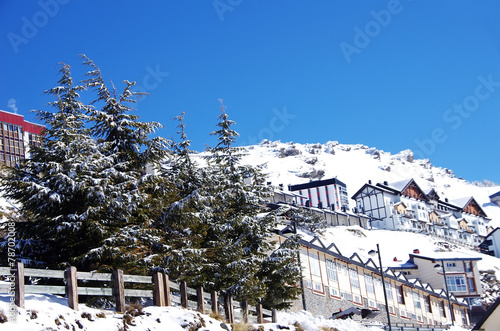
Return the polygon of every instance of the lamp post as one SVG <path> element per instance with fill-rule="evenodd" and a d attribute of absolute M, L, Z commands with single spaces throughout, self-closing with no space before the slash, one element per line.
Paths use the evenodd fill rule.
<path fill-rule="evenodd" d="M 445 261 L 441 260 L 441 266 L 440 264 L 436 264 L 434 267 L 434 269 L 439 270 L 441 267 L 442 269 L 444 279 L 445 287 L 448 303 L 449 308 L 450 312 L 450 316 L 451 324 L 454 325 L 453 316 L 453 310 L 450 298 L 449 291 L 447 283 L 446 273 L 445 269 L 444 262 Z"/>
<path fill-rule="evenodd" d="M 379 244 L 376 244 L 377 248 L 377 250 L 371 250 L 367 253 L 371 256 L 375 256 L 373 255 L 378 254 L 380 269 L 382 281 L 383 291 L 384 295 L 385 305 L 388 323 L 389 331 L 392 331 L 389 309 L 388 304 L 388 300 L 386 290 L 384 274 L 382 264 L 380 251 Z"/>

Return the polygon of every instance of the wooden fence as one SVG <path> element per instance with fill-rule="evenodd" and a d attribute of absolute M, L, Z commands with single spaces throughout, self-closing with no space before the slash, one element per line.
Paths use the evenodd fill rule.
<path fill-rule="evenodd" d="M 178 283 L 170 281 L 168 275 L 158 272 L 150 276 L 125 275 L 122 270 L 115 270 L 111 273 L 82 272 L 71 266 L 65 270 L 54 270 L 25 268 L 22 262 L 16 262 L 16 268 L 0 267 L 0 276 L 6 276 L 12 280 L 10 284 L 0 285 L 0 293 L 14 293 L 15 303 L 18 307 L 24 308 L 24 300 L 25 294 L 47 294 L 66 295 L 68 299 L 68 306 L 78 311 L 78 296 L 84 295 L 89 296 L 109 296 L 115 298 L 115 311 L 125 313 L 125 297 L 134 297 L 153 298 L 154 306 L 168 306 L 179 305 L 185 308 L 191 308 L 203 313 L 213 313 L 218 314 L 223 312 L 227 322 L 232 323 L 236 320 L 247 322 L 265 323 L 264 317 L 271 317 L 272 322 L 276 323 L 276 309 L 271 311 L 263 309 L 260 303 L 253 309 L 244 301 L 240 302 L 234 301 L 229 295 L 219 299 L 217 292 L 205 293 L 202 287 L 194 289 L 187 287 L 184 281 Z M 65 285 L 25 285 L 25 277 L 62 279 Z M 90 287 L 78 286 L 78 281 L 86 283 L 91 282 L 106 282 L 111 283 L 112 287 Z M 125 283 L 142 284 L 149 284 L 152 289 L 129 289 L 125 287 Z M 209 303 L 211 307 L 207 312 L 205 303 Z M 235 308 L 239 315 L 235 317 Z"/>

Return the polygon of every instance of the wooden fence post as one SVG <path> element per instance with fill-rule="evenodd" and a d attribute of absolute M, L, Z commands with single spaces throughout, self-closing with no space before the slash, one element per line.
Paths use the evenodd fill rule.
<path fill-rule="evenodd" d="M 212 313 L 216 315 L 218 315 L 219 311 L 218 310 L 218 296 L 216 291 L 212 291 L 211 294 L 211 305 Z"/>
<path fill-rule="evenodd" d="M 20 308 L 25 308 L 25 291 L 24 270 L 24 264 L 21 262 L 16 262 L 15 286 L 15 304 Z"/>
<path fill-rule="evenodd" d="M 153 304 L 156 306 L 160 306 L 160 307 L 165 305 L 164 283 L 163 278 L 163 274 L 159 272 L 155 272 L 153 275 L 154 290 L 153 293 Z"/>
<path fill-rule="evenodd" d="M 184 308 L 188 308 L 188 301 L 187 286 L 185 281 L 181 281 L 180 285 L 181 305 Z"/>
<path fill-rule="evenodd" d="M 70 266 L 66 268 L 66 275 L 67 286 L 68 302 L 68 306 L 74 310 L 78 311 L 78 300 L 77 277 L 77 271 L 76 267 L 72 266 Z"/>
<path fill-rule="evenodd" d="M 248 323 L 248 304 L 247 300 L 243 299 L 240 303 L 240 305 L 242 312 L 242 320 L 244 323 Z"/>
<path fill-rule="evenodd" d="M 274 307 L 272 310 L 272 323 L 278 323 L 277 320 L 277 311 Z"/>
<path fill-rule="evenodd" d="M 256 308 L 257 318 L 257 322 L 258 324 L 262 324 L 263 322 L 263 314 L 262 305 L 259 301 L 259 303 L 257 303 Z"/>
<path fill-rule="evenodd" d="M 167 274 L 163 274 L 164 287 L 164 291 L 165 299 L 164 297 L 165 305 L 167 306 L 171 306 L 171 297 L 170 288 L 169 277 Z"/>
<path fill-rule="evenodd" d="M 118 269 L 114 269 L 112 272 L 113 284 L 113 290 L 116 304 L 115 309 L 117 312 L 121 312 L 121 313 L 125 312 L 125 300 L 124 281 L 123 270 Z"/>
<path fill-rule="evenodd" d="M 204 291 L 202 286 L 199 286 L 197 289 L 197 311 L 201 313 L 204 313 L 205 309 L 204 302 Z"/>
<path fill-rule="evenodd" d="M 234 314 L 232 300 L 232 296 L 228 295 L 225 295 L 224 298 L 224 306 L 226 321 L 229 323 L 234 323 Z"/>

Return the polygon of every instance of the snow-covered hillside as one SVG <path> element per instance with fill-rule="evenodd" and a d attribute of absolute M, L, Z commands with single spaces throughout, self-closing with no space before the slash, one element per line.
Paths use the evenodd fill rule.
<path fill-rule="evenodd" d="M 374 184 L 385 181 L 393 182 L 405 179 L 413 178 L 422 189 L 434 188 L 440 197 L 452 200 L 473 195 L 491 220 L 490 224 L 494 227 L 500 226 L 500 207 L 490 203 L 489 196 L 494 193 L 500 191 L 500 186 L 487 181 L 479 183 L 471 183 L 456 177 L 452 170 L 433 166 L 428 159 L 414 159 L 412 151 L 406 150 L 394 155 L 374 148 L 359 144 L 355 145 L 340 144 L 335 141 L 330 141 L 324 144 L 301 144 L 274 142 L 265 140 L 258 145 L 244 147 L 245 155 L 242 160 L 243 164 L 262 165 L 273 185 L 283 184 L 285 188 L 290 184 L 298 184 L 316 180 L 336 177 L 347 185 L 348 193 L 350 197 L 370 179 Z M 349 205 L 354 206 L 352 199 Z"/>

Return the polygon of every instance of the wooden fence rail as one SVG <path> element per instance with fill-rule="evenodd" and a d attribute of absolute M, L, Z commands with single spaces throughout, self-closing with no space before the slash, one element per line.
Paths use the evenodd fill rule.
<path fill-rule="evenodd" d="M 24 309 L 24 300 L 25 294 L 47 294 L 66 295 L 68 299 L 68 307 L 78 311 L 78 296 L 84 295 L 89 296 L 110 296 L 115 298 L 115 311 L 125 313 L 125 297 L 136 297 L 153 298 L 154 306 L 166 306 L 179 305 L 185 308 L 192 308 L 202 313 L 206 313 L 205 303 L 209 302 L 211 306 L 210 312 L 220 314 L 219 304 L 222 305 L 225 317 L 227 322 L 233 323 L 237 320 L 248 322 L 251 315 L 257 323 L 265 323 L 264 316 L 270 317 L 273 323 L 277 323 L 276 310 L 268 311 L 259 304 L 255 307 L 250 308 L 246 301 L 236 302 L 229 296 L 224 296 L 220 302 L 217 292 L 205 293 L 202 287 L 196 289 L 188 288 L 185 282 L 178 283 L 170 281 L 168 275 L 158 272 L 150 276 L 127 275 L 121 270 L 115 270 L 111 273 L 82 272 L 71 266 L 64 270 L 55 270 L 24 268 L 24 263 L 16 262 L 16 268 L 0 267 L 0 276 L 14 277 L 14 288 L 9 284 L 0 285 L 0 293 L 14 293 L 16 306 Z M 65 285 L 25 285 L 25 277 L 48 278 L 65 280 Z M 91 282 L 108 282 L 112 287 L 100 287 L 78 286 L 78 281 L 86 283 Z M 126 288 L 125 283 L 144 284 L 152 285 L 153 289 L 134 289 Z M 240 314 L 239 318 L 235 318 L 235 308 Z M 196 301 L 189 300 L 196 297 Z"/>

